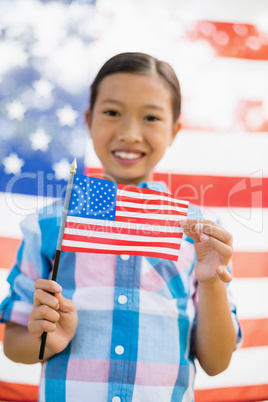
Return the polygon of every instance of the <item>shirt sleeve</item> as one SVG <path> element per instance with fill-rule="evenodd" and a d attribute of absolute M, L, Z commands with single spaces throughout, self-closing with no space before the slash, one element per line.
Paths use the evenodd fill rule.
<path fill-rule="evenodd" d="M 57 237 L 59 229 L 59 221 L 52 211 L 49 215 L 47 208 L 38 212 L 38 214 L 30 215 L 22 222 L 21 227 L 23 235 L 23 240 L 17 254 L 17 258 L 16 263 L 12 269 L 7 279 L 10 286 L 9 295 L 3 301 L 0 306 L 0 322 L 4 322 L 11 321 L 24 326 L 28 326 L 29 316 L 33 306 L 34 283 L 37 279 L 42 278 L 48 279 L 51 272 L 53 260 L 56 248 Z"/>

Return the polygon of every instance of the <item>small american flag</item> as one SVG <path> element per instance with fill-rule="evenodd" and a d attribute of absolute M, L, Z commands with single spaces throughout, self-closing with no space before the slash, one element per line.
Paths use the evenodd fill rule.
<path fill-rule="evenodd" d="M 66 251 L 72 251 L 98 253 L 139 255 L 162 258 L 177 261 L 183 232 L 178 222 L 186 217 L 189 201 L 178 199 L 169 194 L 133 186 L 118 184 L 104 180 L 81 175 L 75 175 L 72 190 L 66 222 L 61 250 Z"/>

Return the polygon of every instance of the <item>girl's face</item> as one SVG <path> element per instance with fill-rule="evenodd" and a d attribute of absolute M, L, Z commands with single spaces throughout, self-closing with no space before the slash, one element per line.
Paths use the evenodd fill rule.
<path fill-rule="evenodd" d="M 125 184 L 138 184 L 142 181 L 152 180 L 153 169 L 162 157 L 166 149 L 172 142 L 180 128 L 180 122 L 173 123 L 171 91 L 167 83 L 156 73 L 142 74 L 117 73 L 105 77 L 99 85 L 97 98 L 92 112 L 87 109 L 86 116 L 95 151 L 103 166 L 106 179 Z"/>

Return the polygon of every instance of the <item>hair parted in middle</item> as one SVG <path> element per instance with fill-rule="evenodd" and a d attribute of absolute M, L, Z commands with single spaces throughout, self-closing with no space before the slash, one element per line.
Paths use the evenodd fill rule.
<path fill-rule="evenodd" d="M 116 55 L 109 59 L 101 68 L 95 78 L 91 86 L 90 103 L 90 110 L 93 111 L 98 93 L 98 89 L 101 82 L 107 76 L 118 73 L 146 74 L 155 72 L 164 79 L 169 86 L 171 91 L 172 99 L 173 121 L 175 122 L 179 117 L 181 110 L 181 93 L 179 81 L 172 67 L 167 62 L 161 61 L 145 53 L 133 52 L 124 52 Z"/>

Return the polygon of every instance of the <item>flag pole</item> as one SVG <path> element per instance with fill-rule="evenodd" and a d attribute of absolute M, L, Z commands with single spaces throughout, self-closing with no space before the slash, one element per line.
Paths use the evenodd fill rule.
<path fill-rule="evenodd" d="M 52 273 L 52 281 L 56 281 L 61 252 L 61 249 L 66 221 L 69 205 L 72 190 L 74 175 L 76 172 L 77 166 L 76 157 L 71 164 L 70 173 L 65 197 L 63 210 L 60 229 L 57 244 L 54 262 Z M 43 332 L 41 338 L 41 342 L 39 354 L 39 360 L 43 360 L 47 336 L 47 332 Z"/>

